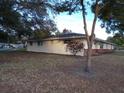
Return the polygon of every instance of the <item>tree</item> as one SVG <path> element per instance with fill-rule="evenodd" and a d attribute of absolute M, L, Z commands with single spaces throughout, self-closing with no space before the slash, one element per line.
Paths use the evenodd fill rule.
<path fill-rule="evenodd" d="M 108 36 L 107 41 L 117 44 L 119 46 L 124 46 L 124 35 L 119 34 L 121 33 L 116 33 L 113 37 L 109 37 Z"/>
<path fill-rule="evenodd" d="M 82 13 L 83 21 L 84 25 L 84 29 L 86 37 L 88 49 L 87 54 L 87 63 L 85 69 L 86 72 L 90 72 L 91 70 L 91 61 L 92 47 L 93 42 L 95 38 L 94 32 L 95 30 L 95 26 L 97 19 L 100 9 L 99 2 L 100 4 L 100 0 L 92 0 L 93 2 L 92 6 L 93 5 L 95 6 L 94 9 L 94 18 L 92 26 L 91 34 L 89 36 L 87 26 L 86 14 L 85 1 L 87 0 L 72 0 L 68 1 L 70 0 L 66 0 L 64 1 L 63 1 L 59 4 L 56 5 L 56 10 L 60 12 L 69 12 L 69 14 L 71 14 L 76 11 L 80 10 Z"/>
<path fill-rule="evenodd" d="M 35 35 L 31 38 L 39 40 L 47 37 L 50 36 L 50 31 L 42 31 L 38 30 L 40 31 L 35 31 L 33 34 Z"/>
<path fill-rule="evenodd" d="M 65 30 L 64 28 L 62 33 L 64 34 L 71 33 L 72 33 L 72 31 L 65 28 Z"/>
<path fill-rule="evenodd" d="M 6 42 L 8 37 L 8 34 L 5 32 L 0 31 L 0 42 Z"/>
<path fill-rule="evenodd" d="M 111 42 L 116 44 L 120 46 L 123 46 L 124 42 L 124 0 L 103 0 L 103 4 L 104 6 L 106 2 L 107 4 L 105 5 L 107 6 L 101 9 L 101 14 L 99 14 L 98 18 L 103 21 L 102 22 L 101 26 L 103 27 L 106 27 L 107 32 L 109 33 L 113 32 L 116 34 L 112 37 L 110 37 L 107 39 Z"/>
<path fill-rule="evenodd" d="M 21 19 L 25 29 L 28 27 L 30 30 L 35 31 L 48 31 L 53 32 L 57 30 L 56 25 L 53 20 L 52 20 L 50 16 L 50 12 L 53 13 L 55 12 L 53 8 L 54 0 L 20 0 L 16 1 L 16 4 L 18 4 L 17 8 L 15 5 L 16 10 L 20 13 L 22 18 Z"/>
<path fill-rule="evenodd" d="M 101 6 L 106 6 L 102 8 L 100 12 L 101 12 L 98 16 L 99 19 L 102 20 L 102 24 L 101 25 L 102 27 L 106 27 L 106 29 L 108 33 L 115 32 L 119 32 L 120 34 L 124 34 L 124 0 L 102 0 L 102 2 Z"/>
<path fill-rule="evenodd" d="M 20 14 L 14 10 L 12 8 L 14 4 L 11 0 L 11 3 L 10 0 L 1 0 L 0 3 L 0 24 L 1 30 L 2 30 L 6 31 L 4 30 L 9 31 L 16 28 L 16 26 L 17 28 L 20 23 L 20 21 L 19 17 L 20 19 Z"/>
<path fill-rule="evenodd" d="M 9 33 L 14 30 L 19 38 L 22 36 L 20 35 L 31 36 L 34 31 L 40 31 L 38 30 L 45 31 L 53 32 L 57 30 L 56 25 L 49 15 L 51 10 L 51 13 L 53 13 L 55 12 L 53 8 L 53 3 L 54 0 L 23 0 L 1 0 L 0 3 L 0 22 L 1 30 L 5 31 Z"/>

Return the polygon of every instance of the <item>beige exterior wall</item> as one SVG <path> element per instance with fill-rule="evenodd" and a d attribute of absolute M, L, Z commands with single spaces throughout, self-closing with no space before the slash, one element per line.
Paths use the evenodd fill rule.
<path fill-rule="evenodd" d="M 34 44 L 31 46 L 29 42 L 27 45 L 27 51 L 38 52 L 52 53 L 59 54 L 72 55 L 74 54 L 70 53 L 70 51 L 66 49 L 66 45 L 68 44 L 64 44 L 64 40 L 50 40 L 46 41 L 43 41 L 42 45 L 39 45 L 39 47 L 36 41 L 32 43 Z M 103 49 L 112 49 L 113 48 L 112 45 L 108 44 L 103 44 Z M 100 43 L 96 42 L 98 43 L 93 44 L 93 47 L 91 48 L 96 49 L 100 49 Z M 86 48 L 87 50 L 87 43 L 85 39 L 82 39 L 84 40 L 80 40 L 83 42 L 85 50 Z M 82 50 L 81 52 L 77 53 L 77 55 L 84 56 L 84 51 Z"/>
<path fill-rule="evenodd" d="M 110 44 L 103 44 L 103 49 L 114 49 L 114 46 Z"/>
<path fill-rule="evenodd" d="M 93 46 L 92 49 L 100 49 L 100 44 L 99 43 L 95 43 L 95 45 L 93 42 Z"/>
<path fill-rule="evenodd" d="M 37 42 L 33 42 L 33 43 L 32 47 L 28 42 L 27 47 L 27 51 L 38 52 L 52 53 L 61 54 L 70 55 L 74 55 L 68 51 L 67 51 L 66 47 L 66 43 L 65 45 L 63 40 L 52 40 L 50 41 L 43 41 L 43 44 L 39 46 L 38 47 Z M 83 56 L 84 52 L 83 54 L 83 51 L 76 54 L 79 55 Z"/>
<path fill-rule="evenodd" d="M 111 47 L 113 50 L 115 48 L 112 44 Z"/>

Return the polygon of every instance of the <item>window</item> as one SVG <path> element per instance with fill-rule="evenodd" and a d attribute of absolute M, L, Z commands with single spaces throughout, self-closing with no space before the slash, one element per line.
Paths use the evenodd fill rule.
<path fill-rule="evenodd" d="M 100 47 L 101 48 L 103 48 L 103 44 L 101 42 Z"/>
<path fill-rule="evenodd" d="M 33 43 L 31 40 L 29 43 L 32 47 Z"/>
<path fill-rule="evenodd" d="M 38 41 L 37 44 L 39 46 L 40 46 L 44 43 L 42 41 Z"/>
<path fill-rule="evenodd" d="M 64 44 L 66 44 L 71 41 L 69 40 L 64 40 Z"/>

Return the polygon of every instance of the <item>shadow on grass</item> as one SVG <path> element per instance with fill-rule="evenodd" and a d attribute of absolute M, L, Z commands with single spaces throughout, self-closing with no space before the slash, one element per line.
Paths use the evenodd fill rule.
<path fill-rule="evenodd" d="M 124 50 L 117 50 L 112 54 L 115 55 L 120 56 L 124 56 Z"/>

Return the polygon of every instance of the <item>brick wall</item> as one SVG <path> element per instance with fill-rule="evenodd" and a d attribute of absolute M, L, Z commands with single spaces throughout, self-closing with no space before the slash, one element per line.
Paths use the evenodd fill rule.
<path fill-rule="evenodd" d="M 112 53 L 114 51 L 111 49 L 92 49 L 92 55 L 94 56 L 104 54 L 108 53 Z M 85 48 L 85 56 L 86 54 L 87 48 L 86 50 Z"/>

